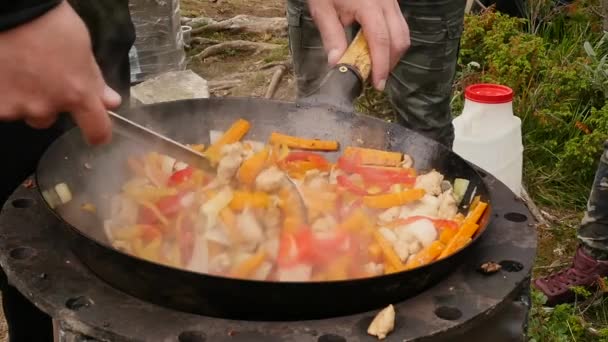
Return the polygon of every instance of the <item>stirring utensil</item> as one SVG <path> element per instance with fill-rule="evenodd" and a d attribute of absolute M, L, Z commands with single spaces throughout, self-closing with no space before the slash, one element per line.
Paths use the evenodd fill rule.
<path fill-rule="evenodd" d="M 192 149 L 187 146 L 124 117 L 112 111 L 107 111 L 114 124 L 112 130 L 131 139 L 136 140 L 143 144 L 153 146 L 162 152 L 176 159 L 198 168 L 207 173 L 216 174 L 216 169 L 206 155 Z M 300 189 L 295 183 L 293 179 L 286 173 L 286 177 L 290 186 L 298 195 L 299 200 L 304 220 L 308 219 L 308 213 L 303 196 Z"/>

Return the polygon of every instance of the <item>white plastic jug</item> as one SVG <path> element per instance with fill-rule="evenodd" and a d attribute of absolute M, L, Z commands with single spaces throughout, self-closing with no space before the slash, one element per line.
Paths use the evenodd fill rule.
<path fill-rule="evenodd" d="M 521 196 L 523 159 L 523 149 L 521 127 L 521 120 L 513 114 L 513 92 L 511 88 L 495 84 L 474 84 L 465 89 L 465 102 L 462 114 L 454 119 L 455 139 L 453 145 L 453 151 L 466 160 L 480 167 L 508 186 L 516 195 Z"/>

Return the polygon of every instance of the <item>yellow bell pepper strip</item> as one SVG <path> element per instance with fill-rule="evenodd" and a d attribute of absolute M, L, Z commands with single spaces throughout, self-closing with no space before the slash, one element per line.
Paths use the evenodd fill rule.
<path fill-rule="evenodd" d="M 471 241 L 472 237 L 477 231 L 479 227 L 478 222 L 488 206 L 487 203 L 479 201 L 475 207 L 466 217 L 463 224 L 454 237 L 449 242 L 439 258 L 444 258 L 458 251 Z"/>
<path fill-rule="evenodd" d="M 299 137 L 291 136 L 283 134 L 276 132 L 272 132 L 269 140 L 270 144 L 283 144 L 287 146 L 287 147 L 299 149 L 308 150 L 331 151 L 335 151 L 339 149 L 339 143 L 336 141 L 321 140 L 315 139 L 310 139 Z"/>
<path fill-rule="evenodd" d="M 269 148 L 264 148 L 264 149 L 255 154 L 243 162 L 239 169 L 237 174 L 237 178 L 240 183 L 250 187 L 254 185 L 256 178 L 259 174 L 264 168 L 270 152 Z"/>
<path fill-rule="evenodd" d="M 440 259 L 444 258 L 456 252 L 466 245 L 470 241 L 472 237 L 479 227 L 479 225 L 475 223 L 464 223 L 463 225 L 454 237 L 450 241 L 440 255 L 439 258 Z"/>
<path fill-rule="evenodd" d="M 344 149 L 344 156 L 349 157 L 359 154 L 361 163 L 367 165 L 390 166 L 399 166 L 403 159 L 403 154 L 398 152 L 393 152 L 374 149 L 365 148 L 349 146 Z"/>
<path fill-rule="evenodd" d="M 373 222 L 371 218 L 361 209 L 355 209 L 352 213 L 347 216 L 340 224 L 338 229 L 350 232 L 364 232 L 372 228 L 373 228 Z"/>
<path fill-rule="evenodd" d="M 439 242 L 440 240 L 443 244 L 447 245 L 457 233 L 457 230 L 451 229 L 445 229 L 440 233 Z"/>
<path fill-rule="evenodd" d="M 408 261 L 405 267 L 406 270 L 412 269 L 418 267 L 423 266 L 435 260 L 439 256 L 446 246 L 440 241 L 435 241 L 417 253 L 410 259 Z"/>
<path fill-rule="evenodd" d="M 235 143 L 241 140 L 248 132 L 251 126 L 249 122 L 243 119 L 239 119 L 231 125 L 231 126 L 215 143 L 210 146 L 204 154 L 209 158 L 211 162 L 215 164 L 219 162 L 221 155 L 221 150 L 224 146 Z"/>
<path fill-rule="evenodd" d="M 149 185 L 141 186 L 142 185 L 135 182 L 129 182 L 123 186 L 123 190 L 126 195 L 132 199 L 139 202 L 144 201 L 155 202 L 159 200 L 160 198 L 177 194 L 178 190 L 174 188 L 170 188 L 162 187 L 160 188 Z"/>
<path fill-rule="evenodd" d="M 368 246 L 368 253 L 370 258 L 375 261 L 379 261 L 382 256 L 382 251 L 380 247 L 377 243 L 373 243 Z"/>
<path fill-rule="evenodd" d="M 137 237 L 139 237 L 141 233 L 141 225 L 134 225 L 130 226 L 118 229 L 113 229 L 112 232 L 113 239 L 125 241 L 130 241 Z"/>
<path fill-rule="evenodd" d="M 392 207 L 399 206 L 418 200 L 424 196 L 425 192 L 423 189 L 411 189 L 402 192 L 396 193 L 385 194 L 377 195 L 369 195 L 363 197 L 363 203 L 367 206 L 371 208 L 380 209 L 387 209 Z"/>
<path fill-rule="evenodd" d="M 339 257 L 330 264 L 326 271 L 328 281 L 333 281 L 346 280 L 349 276 L 348 272 L 348 268 L 351 263 L 351 259 L 348 255 L 344 255 Z"/>
<path fill-rule="evenodd" d="M 380 246 L 383 255 L 387 265 L 398 271 L 403 270 L 404 266 L 399 257 L 394 250 L 389 242 L 384 237 L 380 232 L 376 230 L 373 234 L 374 239 L 376 243 Z"/>
<path fill-rule="evenodd" d="M 245 260 L 240 264 L 235 267 L 231 272 L 231 276 L 237 278 L 246 278 L 252 275 L 259 268 L 266 258 L 268 256 L 264 250 L 259 250 L 258 252 L 246 260 Z"/>
<path fill-rule="evenodd" d="M 469 214 L 465 219 L 464 223 L 476 223 L 478 222 L 488 206 L 488 204 L 484 202 L 480 202 L 472 209 Z"/>
<path fill-rule="evenodd" d="M 267 208 L 270 203 L 270 198 L 268 194 L 264 192 L 255 192 L 235 191 L 232 199 L 229 205 L 230 208 L 235 211 L 243 211 L 246 207 L 257 208 Z"/>

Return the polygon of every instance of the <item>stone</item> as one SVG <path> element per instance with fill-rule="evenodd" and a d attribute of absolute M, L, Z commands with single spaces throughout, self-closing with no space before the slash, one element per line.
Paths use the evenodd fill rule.
<path fill-rule="evenodd" d="M 209 98 L 208 82 L 197 74 L 190 70 L 183 71 L 172 71 L 164 73 L 131 87 L 131 105 L 141 105 L 187 99 L 204 98 Z"/>

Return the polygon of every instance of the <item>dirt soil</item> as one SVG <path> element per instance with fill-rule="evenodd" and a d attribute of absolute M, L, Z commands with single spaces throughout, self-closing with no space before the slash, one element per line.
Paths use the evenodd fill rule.
<path fill-rule="evenodd" d="M 210 82 L 210 89 L 212 96 L 240 96 L 263 97 L 277 68 L 275 67 L 261 69 L 271 63 L 286 62 L 289 58 L 287 37 L 268 34 L 213 32 L 199 35 L 195 34 L 191 47 L 187 50 L 189 58 L 188 67 Z M 286 10 L 284 0 L 219 0 L 215 1 L 201 0 L 182 0 L 181 5 L 182 15 L 189 18 L 206 17 L 219 21 L 243 14 L 261 17 L 284 17 Z M 245 52 L 234 49 L 226 49 L 221 54 L 202 59 L 195 56 L 206 48 L 215 44 L 235 40 L 243 40 L 264 43 L 276 44 L 278 48 L 257 53 Z M 290 68 L 283 76 L 273 99 L 291 100 L 295 99 L 295 86 L 293 73 Z M 208 40 L 202 43 L 196 39 Z"/>

